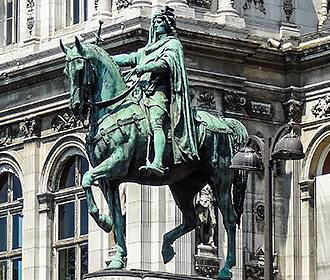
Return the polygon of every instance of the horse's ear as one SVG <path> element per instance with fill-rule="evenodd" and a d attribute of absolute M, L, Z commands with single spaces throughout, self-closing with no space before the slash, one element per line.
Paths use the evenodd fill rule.
<path fill-rule="evenodd" d="M 62 39 L 60 39 L 60 46 L 62 50 L 66 55 L 67 53 L 67 47 L 65 47 L 62 41 Z"/>
<path fill-rule="evenodd" d="M 83 54 L 83 47 L 80 42 L 77 36 L 75 36 L 75 45 L 77 49 L 80 54 Z"/>

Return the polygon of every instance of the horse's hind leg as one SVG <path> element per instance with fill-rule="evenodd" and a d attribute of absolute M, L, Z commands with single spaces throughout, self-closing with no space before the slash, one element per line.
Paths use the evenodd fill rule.
<path fill-rule="evenodd" d="M 209 183 L 211 187 L 222 215 L 223 219 L 224 226 L 228 237 L 228 242 L 227 255 L 224 267 L 221 270 L 219 274 L 219 279 L 223 280 L 227 280 L 232 278 L 231 268 L 236 265 L 236 236 L 237 216 L 232 203 L 231 194 L 232 175 L 229 166 L 215 172 L 220 172 L 213 177 Z"/>
<path fill-rule="evenodd" d="M 177 205 L 182 212 L 183 216 L 183 221 L 180 225 L 175 228 L 164 234 L 163 239 L 162 252 L 163 260 L 166 265 L 169 261 L 173 258 L 175 254 L 173 247 L 171 246 L 175 240 L 194 229 L 195 229 L 196 225 L 196 218 L 195 211 L 193 203 L 194 198 L 197 193 L 204 185 L 200 180 L 193 176 L 191 178 L 185 180 L 178 183 L 169 185 L 171 191 L 175 201 Z"/>

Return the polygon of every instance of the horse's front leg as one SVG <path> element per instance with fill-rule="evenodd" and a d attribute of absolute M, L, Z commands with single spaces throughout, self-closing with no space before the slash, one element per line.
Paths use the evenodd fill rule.
<path fill-rule="evenodd" d="M 116 253 L 109 266 L 109 268 L 116 269 L 124 268 L 123 258 L 127 256 L 127 251 L 124 236 L 124 224 L 121 210 L 118 185 L 115 185 L 108 187 L 103 191 L 106 197 L 109 207 L 109 211 L 111 212 L 112 220 L 109 215 L 100 214 L 91 191 L 91 185 L 97 180 L 111 180 L 114 178 L 120 178 L 124 172 L 128 170 L 130 160 L 123 158 L 128 156 L 128 149 L 125 154 L 123 148 L 117 147 L 110 157 L 94 168 L 86 172 L 83 178 L 83 184 L 86 194 L 89 212 L 99 226 L 107 232 L 111 231 L 113 225 L 114 227 L 114 232 L 116 243 Z"/>

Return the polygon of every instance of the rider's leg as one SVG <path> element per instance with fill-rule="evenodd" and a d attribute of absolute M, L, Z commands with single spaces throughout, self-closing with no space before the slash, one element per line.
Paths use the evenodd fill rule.
<path fill-rule="evenodd" d="M 157 170 L 155 171 L 160 171 L 158 175 L 162 176 L 164 171 L 163 164 L 163 159 L 165 150 L 166 140 L 166 139 L 163 127 L 166 115 L 166 112 L 159 107 L 157 106 L 153 106 L 149 108 L 150 118 L 150 123 L 154 138 L 154 148 L 155 156 L 153 161 L 151 165 L 150 166 L 151 169 L 155 168 Z"/>

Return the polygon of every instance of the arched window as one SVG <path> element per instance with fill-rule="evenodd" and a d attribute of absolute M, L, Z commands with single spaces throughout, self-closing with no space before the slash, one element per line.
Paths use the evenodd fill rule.
<path fill-rule="evenodd" d="M 22 211 L 23 207 L 22 190 L 21 182 L 12 168 L 7 166 L 5 167 L 1 166 L 0 169 L 0 279 L 9 280 L 22 280 L 22 228 L 23 218 Z"/>
<path fill-rule="evenodd" d="M 327 154 L 325 159 L 323 163 L 322 171 L 322 175 L 329 174 L 330 172 L 330 150 Z"/>
<path fill-rule="evenodd" d="M 57 276 L 56 279 L 62 279 L 69 280 L 82 279 L 83 275 L 88 272 L 88 216 L 87 205 L 84 192 L 81 186 L 82 175 L 88 170 L 88 161 L 83 156 L 75 155 L 65 159 L 62 169 L 59 175 L 57 190 L 55 193 L 55 237 L 54 248 L 56 252 L 56 263 L 57 267 L 56 272 Z"/>

